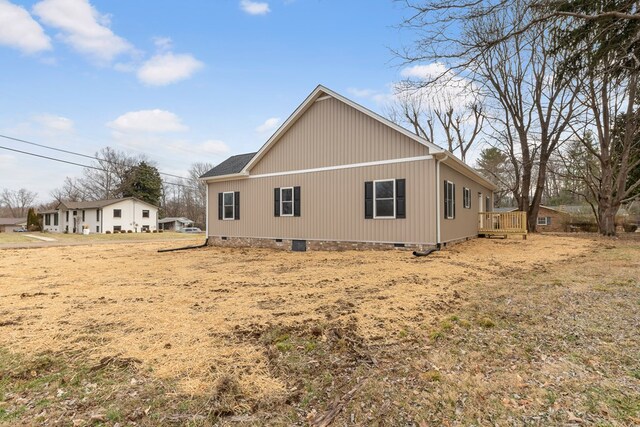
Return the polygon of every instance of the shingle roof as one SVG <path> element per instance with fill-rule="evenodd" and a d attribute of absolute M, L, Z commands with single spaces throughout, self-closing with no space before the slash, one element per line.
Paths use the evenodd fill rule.
<path fill-rule="evenodd" d="M 159 223 L 178 222 L 185 223 L 193 223 L 193 221 L 185 217 L 167 217 L 165 218 L 161 219 L 157 222 Z"/>
<path fill-rule="evenodd" d="M 131 199 L 140 202 L 153 206 L 152 204 L 145 202 L 134 197 L 127 197 L 123 198 L 91 201 L 83 201 L 79 202 L 63 201 L 60 204 L 65 206 L 68 209 L 82 209 L 101 208 L 122 201 Z"/>
<path fill-rule="evenodd" d="M 237 155 L 231 157 L 222 162 L 209 171 L 200 177 L 202 178 L 232 174 L 241 172 L 248 162 L 253 158 L 256 153 L 249 153 Z"/>
<path fill-rule="evenodd" d="M 25 218 L 0 218 L 0 225 L 15 225 L 23 223 L 26 223 L 27 219 Z"/>

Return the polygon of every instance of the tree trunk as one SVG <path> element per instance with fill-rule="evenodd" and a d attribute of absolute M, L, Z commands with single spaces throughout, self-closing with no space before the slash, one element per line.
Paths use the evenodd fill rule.
<path fill-rule="evenodd" d="M 616 236 L 616 230 L 615 219 L 619 206 L 603 206 L 601 203 L 598 207 L 599 215 L 599 223 L 598 225 L 600 234 L 604 236 Z"/>

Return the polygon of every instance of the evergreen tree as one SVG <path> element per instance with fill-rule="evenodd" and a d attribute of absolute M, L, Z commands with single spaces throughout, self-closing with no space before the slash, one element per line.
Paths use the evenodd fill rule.
<path fill-rule="evenodd" d="M 27 215 L 27 229 L 30 231 L 40 231 L 41 229 L 40 222 L 37 214 L 36 213 L 34 208 L 29 208 Z"/>
<path fill-rule="evenodd" d="M 127 170 L 124 177 L 120 190 L 123 197 L 134 197 L 157 206 L 160 204 L 162 193 L 162 180 L 157 168 L 143 161 Z"/>

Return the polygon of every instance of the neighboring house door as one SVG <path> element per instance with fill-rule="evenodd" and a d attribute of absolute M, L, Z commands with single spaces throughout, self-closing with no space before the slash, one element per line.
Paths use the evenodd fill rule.
<path fill-rule="evenodd" d="M 478 194 L 478 212 L 481 213 L 483 212 L 483 195 L 480 191 Z M 484 226 L 484 215 L 479 215 L 479 227 L 481 230 Z"/>

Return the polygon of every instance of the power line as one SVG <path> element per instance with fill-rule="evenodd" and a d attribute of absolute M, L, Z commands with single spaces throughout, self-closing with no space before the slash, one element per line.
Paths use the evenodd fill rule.
<path fill-rule="evenodd" d="M 101 171 L 108 172 L 103 168 L 97 167 L 78 163 L 74 162 L 38 154 L 3 146 L 0 146 L 0 149 L 2 149 L 27 155 L 45 159 L 48 160 L 82 167 Z M 191 189 L 196 190 L 198 189 L 195 187 L 183 184 L 170 182 L 166 181 L 165 183 L 169 185 L 173 185 Z"/>
<path fill-rule="evenodd" d="M 0 137 L 10 140 L 27 144 L 51 150 L 73 155 L 117 165 L 118 166 L 123 166 L 123 165 L 113 161 L 106 159 L 101 158 L 72 151 L 62 149 L 46 145 L 33 142 L 18 138 L 13 137 L 6 135 L 0 134 Z M 193 180 L 193 178 L 187 178 L 180 176 L 162 172 L 158 172 L 162 175 L 168 176 L 176 178 L 189 180 Z"/>

